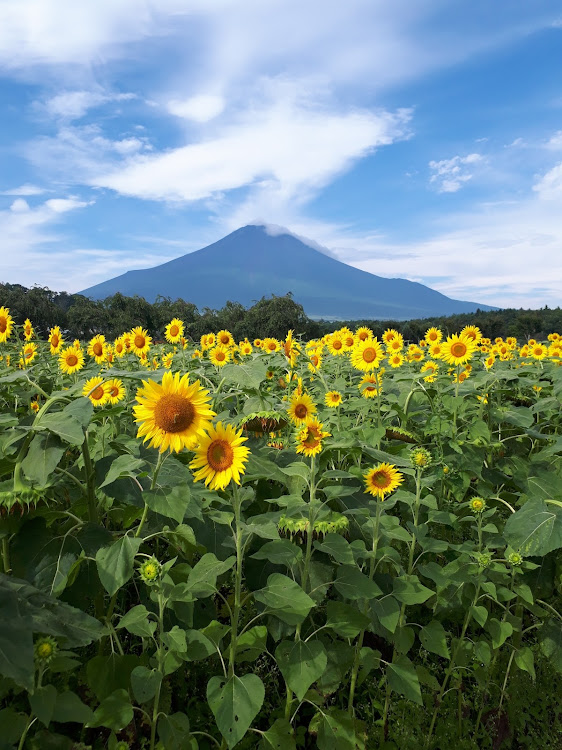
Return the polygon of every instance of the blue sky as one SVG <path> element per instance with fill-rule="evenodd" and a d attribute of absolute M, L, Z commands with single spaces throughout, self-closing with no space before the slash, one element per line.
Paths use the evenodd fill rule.
<path fill-rule="evenodd" d="M 562 5 L 546 0 L 360 0 L 114 0 L 4 0 L 0 5 L 0 231 L 1 280 L 74 292 L 131 269 L 149 267 L 204 246 L 247 223 L 279 224 L 326 247 L 336 258 L 381 276 L 410 278 L 455 298 L 513 307 L 559 306 L 562 296 Z"/>

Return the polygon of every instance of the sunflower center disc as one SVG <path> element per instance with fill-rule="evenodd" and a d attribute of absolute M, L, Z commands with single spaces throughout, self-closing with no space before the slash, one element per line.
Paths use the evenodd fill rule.
<path fill-rule="evenodd" d="M 217 472 L 226 470 L 232 466 L 234 454 L 231 446 L 227 440 L 214 440 L 209 446 L 207 450 L 207 462 L 212 469 Z"/>
<path fill-rule="evenodd" d="M 466 345 L 460 342 L 454 344 L 451 348 L 451 354 L 455 357 L 459 358 L 465 356 L 467 349 Z"/>
<path fill-rule="evenodd" d="M 176 337 L 178 335 L 179 331 L 178 327 L 175 325 L 170 328 L 170 334 L 172 337 Z"/>
<path fill-rule="evenodd" d="M 98 356 L 102 356 L 103 352 L 103 348 L 101 344 L 98 342 L 96 342 L 93 347 L 93 351 L 95 356 L 100 357 Z"/>
<path fill-rule="evenodd" d="M 71 367 L 73 367 L 78 363 L 78 359 L 76 355 L 72 354 L 67 357 L 66 364 Z"/>
<path fill-rule="evenodd" d="M 376 358 L 376 352 L 374 348 L 373 347 L 369 347 L 364 350 L 363 354 L 363 358 L 365 362 L 369 363 L 373 362 Z"/>
<path fill-rule="evenodd" d="M 95 400 L 100 400 L 104 397 L 105 392 L 102 386 L 100 385 L 90 394 L 92 399 Z"/>
<path fill-rule="evenodd" d="M 381 471 L 374 473 L 371 479 L 373 485 L 381 489 L 385 488 L 389 485 L 390 481 L 388 475 L 384 472 Z"/>
<path fill-rule="evenodd" d="M 342 342 L 338 340 L 337 340 L 333 342 L 333 348 L 337 350 L 341 349 L 342 347 Z"/>
<path fill-rule="evenodd" d="M 144 348 L 145 344 L 145 340 L 144 336 L 138 335 L 136 335 L 134 339 L 134 344 L 136 348 L 140 349 Z"/>
<path fill-rule="evenodd" d="M 57 347 L 59 343 L 59 339 L 57 335 L 54 335 L 51 340 L 51 345 L 55 348 Z"/>
<path fill-rule="evenodd" d="M 303 419 L 307 416 L 308 411 L 307 407 L 303 404 L 298 404 L 295 408 L 295 416 L 299 419 Z"/>
<path fill-rule="evenodd" d="M 174 394 L 168 394 L 161 397 L 154 409 L 154 421 L 157 427 L 169 433 L 175 433 L 184 431 L 193 423 L 195 415 L 195 410 L 192 403 L 184 397 Z"/>
<path fill-rule="evenodd" d="M 5 333 L 5 332 L 7 328 L 7 319 L 5 318 L 0 318 L 0 333 Z"/>

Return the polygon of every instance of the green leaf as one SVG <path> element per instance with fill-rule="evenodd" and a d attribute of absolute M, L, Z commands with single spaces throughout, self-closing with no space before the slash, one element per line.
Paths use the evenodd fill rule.
<path fill-rule="evenodd" d="M 47 728 L 52 719 L 57 699 L 57 689 L 52 685 L 47 685 L 36 689 L 29 697 L 30 705 L 33 712 L 42 723 Z"/>
<path fill-rule="evenodd" d="M 56 702 L 52 716 L 53 721 L 64 723 L 69 722 L 73 722 L 85 724 L 93 720 L 94 714 L 90 708 L 80 700 L 76 694 L 70 691 L 65 691 L 57 696 Z"/>
<path fill-rule="evenodd" d="M 162 681 L 162 676 L 161 672 L 155 669 L 149 669 L 144 666 L 137 666 L 131 673 L 131 684 L 135 700 L 140 704 L 144 703 L 152 699 L 155 695 Z"/>
<path fill-rule="evenodd" d="M 94 412 L 94 406 L 88 397 L 79 397 L 66 406 L 64 408 L 62 413 L 66 416 L 70 416 L 77 420 L 84 430 L 88 427 Z"/>
<path fill-rule="evenodd" d="M 296 750 L 296 745 L 293 731 L 291 725 L 288 720 L 280 718 L 276 720 L 272 726 L 263 734 L 261 739 L 260 750 Z"/>
<path fill-rule="evenodd" d="M 395 579 L 394 584 L 393 595 L 401 602 L 408 605 L 421 604 L 428 600 L 435 592 L 421 584 L 417 576 L 413 575 L 404 575 Z"/>
<path fill-rule="evenodd" d="M 144 460 L 135 458 L 129 454 L 124 454 L 119 456 L 112 462 L 104 480 L 99 486 L 101 488 L 112 483 L 120 478 L 127 477 L 136 477 L 139 472 L 147 465 Z"/>
<path fill-rule="evenodd" d="M 239 386 L 243 390 L 250 388 L 258 391 L 261 384 L 265 379 L 268 367 L 265 363 L 255 360 L 247 363 L 237 364 L 228 364 L 223 367 L 221 371 L 221 375 L 225 383 Z"/>
<path fill-rule="evenodd" d="M 59 463 L 66 450 L 65 446 L 57 436 L 47 433 L 38 433 L 33 437 L 26 456 L 22 462 L 21 466 L 28 480 L 39 487 L 45 487 L 48 483 L 49 478 Z"/>
<path fill-rule="evenodd" d="M 382 594 L 381 590 L 375 582 L 365 575 L 356 567 L 345 566 L 341 566 L 338 570 L 334 586 L 341 595 L 350 600 L 368 599 L 372 599 Z"/>
<path fill-rule="evenodd" d="M 543 625 L 538 632 L 538 636 L 541 650 L 544 656 L 549 660 L 552 665 L 558 672 L 562 673 L 562 624 L 559 620 L 549 619 Z"/>
<path fill-rule="evenodd" d="M 213 641 L 203 633 L 197 630 L 190 630 L 186 632 L 186 653 L 181 656 L 187 661 L 195 661 L 204 659 L 213 654 L 216 653 L 217 649 Z"/>
<path fill-rule="evenodd" d="M 399 655 L 394 662 L 387 665 L 387 678 L 390 688 L 395 692 L 420 705 L 423 705 L 418 677 L 415 669 L 411 661 L 405 655 Z"/>
<path fill-rule="evenodd" d="M 415 638 L 415 634 L 413 629 L 407 626 L 398 626 L 394 635 L 394 644 L 397 651 L 404 654 L 408 652 L 414 644 Z"/>
<path fill-rule="evenodd" d="M 41 419 L 39 425 L 40 429 L 46 429 L 63 439 L 67 443 L 78 446 L 83 444 L 84 440 L 84 428 L 79 420 L 75 416 L 64 409 L 63 411 L 44 415 Z"/>
<path fill-rule="evenodd" d="M 532 499 L 508 518 L 505 525 L 503 534 L 508 544 L 525 556 L 543 556 L 554 550 L 562 547 L 562 508 L 555 505 L 547 505 L 545 501 L 540 499 Z"/>
<path fill-rule="evenodd" d="M 142 637 L 151 637 L 156 628 L 156 622 L 151 622 L 148 618 L 149 613 L 147 609 L 144 605 L 137 605 L 123 615 L 120 620 L 117 629 L 124 628 L 133 634 Z"/>
<path fill-rule="evenodd" d="M 33 690 L 34 658 L 31 618 L 22 616 L 20 610 L 20 604 L 16 595 L 12 592 L 0 590 L 0 674 L 10 678 L 29 691 Z"/>
<path fill-rule="evenodd" d="M 106 591 L 111 596 L 132 577 L 133 573 L 135 556 L 143 540 L 126 535 L 108 547 L 101 548 L 96 554 L 96 562 L 99 578 Z"/>
<path fill-rule="evenodd" d="M 392 633 L 394 633 L 398 623 L 400 614 L 400 606 L 396 600 L 391 595 L 375 600 L 371 602 L 371 607 L 381 625 Z"/>
<path fill-rule="evenodd" d="M 355 606 L 336 601 L 330 600 L 327 604 L 327 620 L 326 624 L 339 635 L 345 638 L 354 638 L 363 630 L 367 629 L 370 624 L 370 619 Z"/>
<path fill-rule="evenodd" d="M 311 684 L 321 677 L 327 667 L 327 655 L 323 644 L 319 641 L 299 641 L 282 641 L 278 646 L 275 652 L 275 657 L 280 670 L 287 684 L 296 695 L 298 699 L 302 700 Z"/>
<path fill-rule="evenodd" d="M 227 680 L 223 677 L 214 677 L 210 679 L 207 688 L 207 699 L 218 728 L 226 742 L 229 749 L 233 748 L 245 735 L 253 720 L 261 709 L 266 691 L 261 680 L 256 674 L 247 674 L 241 677 L 234 675 Z"/>
<path fill-rule="evenodd" d="M 472 616 L 477 623 L 483 628 L 488 618 L 488 611 L 485 606 L 477 605 L 473 605 L 470 610 Z"/>
<path fill-rule="evenodd" d="M 198 746 L 195 738 L 190 736 L 190 725 L 188 717 L 184 713 L 178 712 L 168 716 L 162 714 L 158 720 L 158 734 L 163 746 L 167 750 L 197 750 Z"/>
<path fill-rule="evenodd" d="M 533 681 L 535 681 L 536 677 L 534 665 L 534 657 L 533 653 L 529 647 L 521 647 L 515 654 L 515 663 L 521 670 L 529 673 Z"/>
<path fill-rule="evenodd" d="M 430 623 L 422 628 L 419 634 L 420 641 L 426 650 L 448 659 L 450 655 L 449 649 L 447 643 L 446 632 L 441 623 L 437 620 L 432 620 Z"/>
<path fill-rule="evenodd" d="M 190 572 L 188 578 L 187 587 L 191 594 L 198 598 L 205 598 L 213 595 L 216 591 L 216 581 L 218 577 L 232 568 L 235 563 L 236 559 L 233 555 L 224 561 L 218 560 L 216 556 L 212 553 L 206 553 L 201 558 Z"/>
<path fill-rule="evenodd" d="M 356 720 L 341 709 L 332 708 L 327 712 L 316 713 L 308 727 L 311 734 L 317 733 L 316 744 L 319 750 L 364 750 L 363 732 L 360 727 L 356 733 Z"/>
<path fill-rule="evenodd" d="M 495 617 L 488 620 L 486 628 L 492 638 L 492 645 L 494 649 L 501 647 L 506 640 L 513 634 L 513 627 L 509 622 L 497 620 Z"/>
<path fill-rule="evenodd" d="M 189 488 L 186 484 L 179 486 L 175 486 L 170 489 L 151 491 L 148 490 L 143 493 L 143 499 L 151 510 L 168 518 L 172 518 L 179 524 L 181 524 L 190 502 L 191 497 Z"/>
<path fill-rule="evenodd" d="M 130 682 L 130 677 L 132 670 L 141 663 L 139 657 L 131 654 L 124 655 L 114 654 L 95 656 L 87 662 L 86 667 L 87 684 L 98 700 L 102 701 L 116 690 L 128 690 Z"/>
<path fill-rule="evenodd" d="M 267 635 L 267 626 L 256 626 L 246 631 L 237 639 L 236 646 L 236 662 L 253 661 L 259 657 L 262 652 L 266 649 Z"/>
<path fill-rule="evenodd" d="M 274 564 L 281 564 L 289 567 L 297 563 L 302 557 L 302 550 L 294 543 L 287 539 L 278 539 L 266 543 L 255 553 L 250 557 L 260 560 L 267 560 Z"/>
<path fill-rule="evenodd" d="M 28 716 L 22 713 L 18 713 L 11 708 L 5 708 L 0 711 L 0 736 L 3 744 L 0 747 L 4 750 L 12 750 L 18 742 L 28 723 Z"/>
<path fill-rule="evenodd" d="M 103 726 L 116 731 L 120 731 L 132 721 L 133 717 L 133 708 L 130 702 L 128 694 L 126 690 L 116 690 L 103 700 L 94 713 L 94 719 L 87 724 L 91 728 Z"/>
<path fill-rule="evenodd" d="M 304 620 L 314 605 L 314 602 L 295 581 L 279 573 L 273 573 L 268 577 L 267 586 L 260 590 L 254 592 L 254 598 L 263 604 L 278 617 L 289 625 L 297 625 Z"/>
<path fill-rule="evenodd" d="M 325 534 L 322 544 L 316 541 L 314 544 L 315 548 L 333 557 L 335 560 L 343 565 L 354 565 L 355 561 L 352 550 L 349 544 L 340 534 L 332 533 Z"/>

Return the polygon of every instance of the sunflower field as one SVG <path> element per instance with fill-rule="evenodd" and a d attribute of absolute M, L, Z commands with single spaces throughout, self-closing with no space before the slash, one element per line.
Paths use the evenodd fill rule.
<path fill-rule="evenodd" d="M 87 342 L 65 340 L 65 331 L 54 326 L 47 341 L 37 340 L 30 319 L 17 326 L 6 307 L 0 307 L 0 750 L 250 749 L 391 750 L 562 747 L 562 428 L 562 337 L 554 333 L 545 341 L 489 340 L 473 325 L 449 337 L 430 327 L 423 340 L 411 344 L 391 328 L 378 340 L 367 327 L 338 330 L 320 340 L 304 341 L 289 331 L 286 338 L 235 342 L 226 329 L 188 342 L 181 319 L 172 319 L 159 342 L 138 326 L 110 343 L 100 333 Z"/>

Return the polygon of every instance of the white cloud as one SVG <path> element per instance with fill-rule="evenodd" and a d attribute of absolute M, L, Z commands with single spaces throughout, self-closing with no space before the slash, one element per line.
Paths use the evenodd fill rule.
<path fill-rule="evenodd" d="M 533 190 L 537 192 L 540 198 L 547 200 L 555 200 L 562 199 L 562 161 L 544 174 L 533 187 Z"/>
<path fill-rule="evenodd" d="M 29 211 L 30 207 L 26 200 L 22 198 L 17 198 L 19 199 L 14 200 L 10 207 L 10 211 L 14 213 L 20 213 Z"/>
<path fill-rule="evenodd" d="M 43 194 L 45 191 L 44 189 L 32 184 L 27 183 L 19 187 L 2 191 L 0 194 L 4 195 L 31 196 Z"/>
<path fill-rule="evenodd" d="M 552 150 L 562 150 L 562 130 L 559 130 L 550 137 L 546 144 L 546 148 Z"/>
<path fill-rule="evenodd" d="M 88 110 L 110 102 L 115 102 L 131 100 L 136 98 L 136 95 L 132 93 L 107 93 L 100 91 L 76 90 L 74 91 L 64 91 L 47 100 L 42 106 L 49 116 L 69 120 L 73 120 L 82 118 Z"/>
<path fill-rule="evenodd" d="M 473 172 L 465 168 L 479 163 L 483 161 L 483 157 L 477 153 L 473 153 L 463 157 L 457 155 L 449 159 L 438 161 L 430 161 L 429 166 L 433 173 L 430 178 L 430 183 L 436 183 L 438 192 L 456 192 L 467 182 L 473 178 Z"/>
<path fill-rule="evenodd" d="M 169 101 L 167 106 L 168 110 L 172 115 L 197 122 L 204 123 L 213 119 L 219 115 L 224 109 L 225 105 L 225 101 L 222 96 L 207 94 L 201 94 L 189 98 L 185 100 L 173 100 Z"/>

